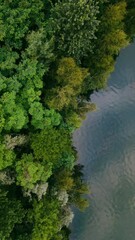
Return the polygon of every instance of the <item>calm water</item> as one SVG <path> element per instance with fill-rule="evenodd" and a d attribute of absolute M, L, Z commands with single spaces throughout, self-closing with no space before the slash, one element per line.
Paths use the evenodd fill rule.
<path fill-rule="evenodd" d="M 82 127 L 74 134 L 74 142 L 78 152 L 80 162 L 85 165 L 84 173 L 92 194 L 89 196 L 90 200 L 90 207 L 83 213 L 75 212 L 75 217 L 72 226 L 72 240 L 135 240 L 135 42 L 122 51 L 117 60 L 114 73 L 110 76 L 108 89 L 92 95 L 92 101 L 96 103 L 99 111 L 88 114 L 87 118 L 84 122 Z"/>

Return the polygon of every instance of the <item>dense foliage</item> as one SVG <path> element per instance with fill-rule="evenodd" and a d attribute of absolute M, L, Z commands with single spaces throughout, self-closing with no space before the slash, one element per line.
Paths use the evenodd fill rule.
<path fill-rule="evenodd" d="M 0 7 L 0 240 L 68 240 L 70 232 L 68 227 L 74 217 L 70 206 L 76 206 L 82 211 L 89 205 L 84 196 L 89 191 L 83 179 L 82 166 L 76 164 L 76 152 L 72 144 L 72 132 L 80 126 L 82 121 L 85 117 L 86 112 L 94 110 L 95 106 L 88 97 L 90 92 L 105 87 L 108 76 L 113 70 L 115 60 L 121 48 L 125 47 L 135 35 L 135 5 L 134 0 L 73 0 L 0 0 Z"/>
<path fill-rule="evenodd" d="M 97 15 L 99 11 L 98 3 L 97 1 L 89 0 L 84 0 L 78 1 L 79 0 L 70 1 L 64 0 L 62 1 L 57 1 L 52 8 L 51 11 L 52 27 L 54 32 L 55 38 L 55 42 L 58 53 L 59 54 L 65 56 L 71 56 L 75 58 L 76 60 L 80 61 L 82 57 L 87 56 L 92 50 L 93 45 L 93 41 L 92 41 L 95 37 L 95 33 L 99 24 L 99 22 L 97 18 Z"/>

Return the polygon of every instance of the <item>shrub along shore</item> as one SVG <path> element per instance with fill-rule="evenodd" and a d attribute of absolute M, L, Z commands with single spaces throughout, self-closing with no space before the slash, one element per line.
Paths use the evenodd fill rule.
<path fill-rule="evenodd" d="M 115 60 L 122 48 L 126 47 L 135 35 L 135 4 L 134 0 L 49 0 L 1 0 L 0 7 L 0 240 L 68 240 L 70 232 L 68 227 L 73 218 L 72 205 L 83 211 L 89 204 L 84 195 L 89 192 L 83 177 L 83 166 L 77 164 L 77 154 L 72 143 L 72 135 L 75 129 L 79 128 L 88 111 L 93 111 L 96 107 L 90 100 L 90 93 L 106 87 L 108 77 L 114 69 Z"/>

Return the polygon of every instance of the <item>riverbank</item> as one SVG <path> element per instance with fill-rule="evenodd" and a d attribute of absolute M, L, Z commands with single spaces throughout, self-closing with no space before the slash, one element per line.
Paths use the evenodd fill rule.
<path fill-rule="evenodd" d="M 109 240 L 113 239 L 117 240 L 121 239 L 126 240 L 134 240 L 135 232 L 134 228 L 135 212 L 134 208 L 135 184 L 135 180 L 134 176 L 135 170 L 134 165 L 135 143 L 135 112 L 134 108 L 135 100 L 135 93 L 134 89 L 135 81 L 135 43 L 122 50 L 116 62 L 115 70 L 111 75 L 109 79 L 107 88 L 96 93 L 96 92 L 91 96 L 91 100 L 98 106 L 98 112 L 89 113 L 81 128 L 74 133 L 74 143 L 78 153 L 79 164 L 80 163 L 84 165 L 84 175 L 88 185 L 91 190 L 90 201 L 90 207 L 83 213 L 75 212 L 75 217 L 71 229 L 72 230 L 71 239 L 76 240 L 85 240 L 89 239 L 104 240 Z"/>

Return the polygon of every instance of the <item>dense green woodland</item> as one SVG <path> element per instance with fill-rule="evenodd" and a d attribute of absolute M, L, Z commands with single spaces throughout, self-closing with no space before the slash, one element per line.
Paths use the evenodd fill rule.
<path fill-rule="evenodd" d="M 89 204 L 85 196 L 89 191 L 84 181 L 82 165 L 76 165 L 77 154 L 72 144 L 72 132 L 79 127 L 87 112 L 95 110 L 95 105 L 91 102 L 89 97 L 92 92 L 105 87 L 109 74 L 113 71 L 115 60 L 121 49 L 128 45 L 135 35 L 135 0 L 129 0 L 37 0 L 0 0 L 0 144 L 0 240 L 68 240 L 70 232 L 68 228 L 73 218 L 72 205 L 83 211 Z"/>

